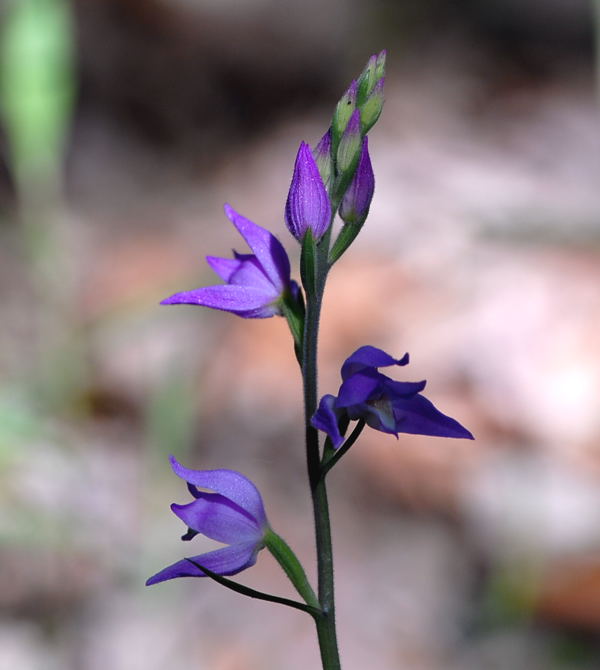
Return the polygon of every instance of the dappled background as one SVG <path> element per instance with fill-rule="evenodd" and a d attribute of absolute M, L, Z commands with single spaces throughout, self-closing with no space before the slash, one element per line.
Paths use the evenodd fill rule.
<path fill-rule="evenodd" d="M 178 540 L 183 528 L 167 507 L 189 496 L 166 462 L 171 452 L 192 468 L 237 468 L 259 484 L 271 520 L 314 573 L 311 515 L 305 478 L 299 377 L 284 320 L 251 321 L 192 307 L 158 307 L 162 297 L 214 281 L 203 256 L 244 249 L 222 210 L 224 201 L 277 234 L 296 262 L 299 249 L 283 225 L 283 209 L 298 143 L 317 141 L 328 126 L 334 104 L 371 54 L 387 47 L 386 107 L 369 140 L 377 187 L 370 217 L 357 242 L 333 271 L 326 296 L 321 349 L 321 391 L 336 392 L 341 361 L 366 342 L 396 354 L 412 353 L 402 378 L 428 380 L 428 398 L 475 433 L 475 442 L 367 432 L 330 477 L 337 573 L 339 634 L 345 669 L 476 670 L 592 669 L 600 663 L 600 188 L 600 134 L 594 66 L 592 3 L 585 0 L 406 0 L 402 2 L 231 0 L 5 0 L 0 10 L 0 666 L 18 670 L 163 670 L 295 670 L 319 667 L 311 620 L 298 612 L 242 598 L 208 581 L 184 580 L 144 588 L 145 578 L 192 550 Z M 256 566 L 238 579 L 261 590 L 292 593 L 273 560 L 263 552 Z M 194 554 L 211 546 L 198 536 Z"/>

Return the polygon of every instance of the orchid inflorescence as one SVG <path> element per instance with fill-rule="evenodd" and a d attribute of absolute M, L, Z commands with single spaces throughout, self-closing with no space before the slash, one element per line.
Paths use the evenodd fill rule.
<path fill-rule="evenodd" d="M 302 141 L 297 153 L 284 213 L 285 224 L 293 237 L 301 244 L 300 273 L 302 288 L 291 277 L 291 264 L 282 243 L 269 231 L 225 205 L 225 213 L 247 243 L 251 253 L 233 253 L 233 258 L 206 256 L 209 265 L 224 283 L 176 293 L 161 303 L 199 305 L 225 311 L 247 318 L 285 317 L 289 325 L 303 381 L 308 475 L 314 511 L 319 589 L 315 593 L 298 558 L 282 538 L 269 526 L 261 495 L 253 483 L 233 470 L 191 470 L 171 458 L 172 470 L 186 482 L 193 500 L 185 505 L 173 504 L 171 509 L 189 528 L 181 539 L 190 541 L 199 533 L 226 545 L 213 551 L 177 561 L 148 579 L 148 585 L 181 577 L 208 577 L 244 595 L 291 606 L 310 614 L 315 619 L 323 669 L 341 668 L 336 638 L 332 548 L 325 478 L 357 439 L 365 426 L 398 437 L 399 433 L 472 439 L 473 435 L 458 422 L 439 411 L 422 393 L 426 381 L 396 381 L 380 372 L 379 368 L 408 365 L 408 353 L 397 359 L 375 346 L 363 346 L 347 357 L 341 368 L 341 383 L 337 395 L 325 394 L 318 403 L 316 354 L 321 303 L 328 273 L 355 240 L 368 216 L 375 186 L 367 135 L 382 111 L 386 52 L 371 56 L 359 78 L 352 82 L 336 106 L 330 126 L 314 149 Z M 262 548 L 267 548 L 276 558 L 303 600 L 295 601 L 252 589 L 228 578 L 254 565 Z M 343 223 L 334 240 L 332 226 L 337 214 Z M 349 433 L 350 422 L 357 423 Z"/>

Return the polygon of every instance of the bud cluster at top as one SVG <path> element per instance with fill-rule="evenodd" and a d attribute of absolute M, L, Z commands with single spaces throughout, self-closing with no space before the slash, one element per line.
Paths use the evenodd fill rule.
<path fill-rule="evenodd" d="M 366 135 L 379 118 L 384 103 L 384 93 L 386 51 L 371 56 L 359 78 L 353 81 L 337 103 L 331 125 L 312 152 L 307 144 L 303 142 L 298 152 L 285 209 L 285 221 L 290 232 L 300 243 L 309 229 L 318 242 L 330 228 L 334 214 L 338 211 L 344 223 L 356 227 L 343 246 L 347 248 L 367 217 L 374 190 L 374 176 L 370 159 Z"/>

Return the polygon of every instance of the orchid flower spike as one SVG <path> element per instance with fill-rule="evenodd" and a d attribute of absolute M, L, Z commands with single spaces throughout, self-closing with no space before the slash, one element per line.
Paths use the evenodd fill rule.
<path fill-rule="evenodd" d="M 296 283 L 290 279 L 290 263 L 284 248 L 277 238 L 268 231 L 242 216 L 226 203 L 224 210 L 226 214 L 250 247 L 252 254 L 239 254 L 234 251 L 234 259 L 207 256 L 207 263 L 226 284 L 198 288 L 194 290 L 177 293 L 160 302 L 165 305 L 178 304 L 188 304 L 199 305 L 230 312 L 245 318 L 264 318 L 282 314 L 281 303 L 287 294 L 297 295 L 299 289 Z"/>
<path fill-rule="evenodd" d="M 173 472 L 188 483 L 188 489 L 195 499 L 186 505 L 172 504 L 170 509 L 189 527 L 182 540 L 190 540 L 199 533 L 228 546 L 187 559 L 183 559 L 165 568 L 147 580 L 146 586 L 181 577 L 203 577 L 207 575 L 193 563 L 200 565 L 219 575 L 234 575 L 254 565 L 259 551 L 264 547 L 264 539 L 269 529 L 261 496 L 254 484 L 238 472 L 231 470 L 194 470 L 183 467 L 172 455 L 170 459 Z M 208 493 L 198 488 L 213 491 Z"/>
<path fill-rule="evenodd" d="M 402 433 L 455 438 L 474 439 L 472 434 L 458 422 L 437 410 L 431 402 L 420 394 L 427 382 L 403 382 L 395 381 L 379 372 L 377 368 L 395 365 L 405 366 L 410 361 L 407 353 L 400 359 L 395 359 L 384 351 L 371 346 L 363 346 L 346 359 L 341 370 L 342 382 L 337 397 L 328 394 L 322 398 L 317 411 L 312 417 L 312 425 L 329 436 L 335 449 L 345 441 L 339 430 L 340 419 L 361 420 L 374 429 L 397 436 Z"/>

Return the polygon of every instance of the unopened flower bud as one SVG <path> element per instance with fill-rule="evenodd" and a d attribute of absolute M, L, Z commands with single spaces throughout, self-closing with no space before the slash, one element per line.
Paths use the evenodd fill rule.
<path fill-rule="evenodd" d="M 374 191 L 374 175 L 368 150 L 368 139 L 366 136 L 363 141 L 361 155 L 352 181 L 344 196 L 339 210 L 340 216 L 346 224 L 356 224 L 361 226 L 367 218 Z"/>
<path fill-rule="evenodd" d="M 377 55 L 375 74 L 375 79 L 378 80 L 385 75 L 385 70 L 387 51 L 383 50 Z"/>
<path fill-rule="evenodd" d="M 301 242 L 309 228 L 314 238 L 318 241 L 326 231 L 331 222 L 331 207 L 329 197 L 309 145 L 303 141 L 298 151 L 295 163 L 293 176 L 288 195 L 285 211 L 285 219 L 288 229 L 295 238 Z"/>
<path fill-rule="evenodd" d="M 376 82 L 376 75 L 377 55 L 372 55 L 369 60 L 365 68 L 358 79 L 357 102 L 358 106 L 362 105 L 368 98 Z"/>
<path fill-rule="evenodd" d="M 384 102 L 384 90 L 385 78 L 381 77 L 376 83 L 369 97 L 364 104 L 360 107 L 361 115 L 361 128 L 364 135 L 371 129 L 378 119 L 382 110 Z"/>
<path fill-rule="evenodd" d="M 322 179 L 327 189 L 330 185 L 333 169 L 333 165 L 331 153 L 331 127 L 323 136 L 313 151 L 313 155 Z"/>
<path fill-rule="evenodd" d="M 357 93 L 358 85 L 356 80 L 353 80 L 349 87 L 337 104 L 334 113 L 332 123 L 332 139 L 334 148 L 338 146 L 341 137 L 347 125 L 349 120 L 356 108 Z"/>
<path fill-rule="evenodd" d="M 350 118 L 341 138 L 337 152 L 337 163 L 338 173 L 342 175 L 349 173 L 353 173 L 359 158 L 362 144 L 361 129 L 361 113 L 357 108 Z"/>

